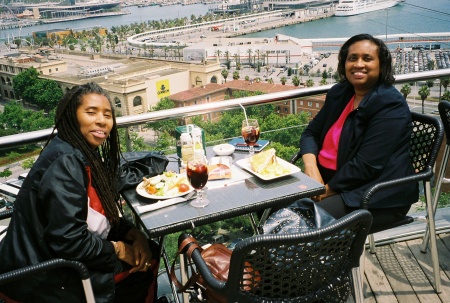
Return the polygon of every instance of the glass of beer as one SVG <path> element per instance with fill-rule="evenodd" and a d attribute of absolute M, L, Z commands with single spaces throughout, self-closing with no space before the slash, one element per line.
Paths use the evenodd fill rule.
<path fill-rule="evenodd" d="M 195 207 L 204 207 L 208 205 L 209 201 L 204 195 L 203 189 L 208 181 L 208 173 L 207 162 L 206 158 L 203 154 L 199 155 L 199 154 L 194 155 L 194 157 L 189 160 L 187 164 L 187 168 L 186 173 L 187 173 L 187 177 L 191 185 L 197 192 L 197 196 L 190 204 Z"/>
<path fill-rule="evenodd" d="M 249 148 L 249 154 L 251 157 L 254 153 L 254 146 L 257 142 L 259 138 L 260 132 L 259 124 L 258 123 L 257 119 L 249 119 L 247 120 L 243 120 L 242 124 L 241 133 L 243 138 L 245 142 Z"/>

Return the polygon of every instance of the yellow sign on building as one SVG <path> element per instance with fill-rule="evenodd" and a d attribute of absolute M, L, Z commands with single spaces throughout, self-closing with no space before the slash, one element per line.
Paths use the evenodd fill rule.
<path fill-rule="evenodd" d="M 170 95 L 170 89 L 169 80 L 167 79 L 165 80 L 157 81 L 156 84 L 157 97 L 160 99 L 166 97 Z"/>

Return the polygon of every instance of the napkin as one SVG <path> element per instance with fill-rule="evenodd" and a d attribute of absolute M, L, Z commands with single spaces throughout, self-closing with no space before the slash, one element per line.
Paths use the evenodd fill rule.
<path fill-rule="evenodd" d="M 178 197 L 169 199 L 165 200 L 162 200 L 152 204 L 146 205 L 141 205 L 136 207 L 136 209 L 140 214 L 158 209 L 170 206 L 179 203 L 187 201 L 187 199 L 183 197 Z"/>

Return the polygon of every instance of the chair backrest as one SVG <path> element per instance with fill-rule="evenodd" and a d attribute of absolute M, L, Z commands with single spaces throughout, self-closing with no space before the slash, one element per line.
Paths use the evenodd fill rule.
<path fill-rule="evenodd" d="M 243 240 L 237 244 L 231 256 L 229 277 L 223 289 L 229 302 L 282 302 L 306 302 L 305 299 L 318 298 L 328 295 L 335 296 L 336 287 L 345 286 L 345 290 L 341 289 L 341 293 L 349 294 L 349 275 L 352 268 L 359 266 L 359 261 L 372 220 L 371 214 L 365 210 L 358 210 L 344 217 L 325 227 L 307 232 L 294 234 L 257 235 Z"/>
<path fill-rule="evenodd" d="M 441 120 L 443 124 L 446 136 L 447 144 L 450 144 L 450 102 L 445 100 L 439 101 L 438 108 Z"/>
<path fill-rule="evenodd" d="M 432 170 L 441 146 L 444 134 L 444 128 L 442 122 L 438 119 L 434 117 L 414 112 L 411 112 L 411 116 L 413 125 L 413 131 L 411 135 L 411 150 L 410 154 L 411 158 L 411 162 L 416 173 L 421 173 L 427 169 Z"/>

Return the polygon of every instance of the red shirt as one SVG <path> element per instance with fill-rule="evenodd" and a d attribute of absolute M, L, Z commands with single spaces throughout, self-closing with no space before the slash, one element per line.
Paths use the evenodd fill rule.
<path fill-rule="evenodd" d="M 344 123 L 349 114 L 353 111 L 354 107 L 354 101 L 355 97 L 353 96 L 350 101 L 344 109 L 338 119 L 331 127 L 328 131 L 325 137 L 322 148 L 319 153 L 318 158 L 319 164 L 326 168 L 333 170 L 337 170 L 337 155 L 339 142 L 342 129 Z"/>

